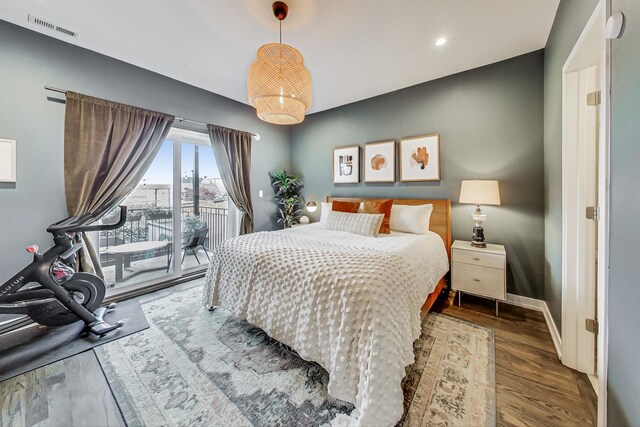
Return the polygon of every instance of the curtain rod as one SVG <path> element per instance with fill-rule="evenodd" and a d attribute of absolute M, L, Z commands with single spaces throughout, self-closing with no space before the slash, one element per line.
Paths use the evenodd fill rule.
<path fill-rule="evenodd" d="M 177 120 L 181 122 L 188 122 L 196 124 L 198 124 L 206 126 L 209 124 L 204 122 L 179 117 L 175 117 L 175 120 Z M 57 88 L 49 86 L 44 86 L 44 89 L 50 91 L 59 93 L 64 94 L 66 95 L 68 91 L 64 89 Z M 260 141 L 260 135 L 256 133 L 250 132 L 256 141 Z"/>

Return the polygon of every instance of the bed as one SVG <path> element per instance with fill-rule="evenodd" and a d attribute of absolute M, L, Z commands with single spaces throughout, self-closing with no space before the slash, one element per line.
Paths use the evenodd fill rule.
<path fill-rule="evenodd" d="M 318 363 L 329 372 L 328 394 L 335 398 L 352 403 L 356 409 L 350 414 L 340 414 L 332 421 L 332 425 L 393 425 L 401 418 L 403 411 L 403 396 L 401 386 L 406 367 L 414 362 L 413 343 L 421 333 L 421 321 L 433 304 L 445 285 L 445 276 L 449 269 L 451 238 L 451 200 L 394 199 L 394 204 L 418 205 L 433 204 L 428 234 L 420 235 L 393 232 L 389 235 L 375 238 L 326 229 L 323 224 L 314 224 L 273 232 L 259 232 L 227 240 L 216 249 L 205 279 L 203 303 L 208 308 L 220 306 L 262 329 L 273 338 L 294 349 L 304 359 Z M 328 198 L 327 201 L 364 201 L 356 198 Z"/>

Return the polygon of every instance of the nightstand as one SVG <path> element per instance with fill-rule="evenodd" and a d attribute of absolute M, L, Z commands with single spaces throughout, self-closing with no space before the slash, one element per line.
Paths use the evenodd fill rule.
<path fill-rule="evenodd" d="M 498 317 L 499 301 L 504 301 L 506 297 L 506 253 L 503 245 L 487 244 L 485 248 L 472 247 L 471 242 L 456 240 L 452 246 L 452 289 L 458 292 L 458 304 L 461 305 L 461 296 L 463 292 L 482 297 L 494 299 L 496 305 L 495 310 Z"/>

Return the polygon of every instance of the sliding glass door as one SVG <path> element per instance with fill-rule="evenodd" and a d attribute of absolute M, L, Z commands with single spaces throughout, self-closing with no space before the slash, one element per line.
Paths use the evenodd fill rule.
<path fill-rule="evenodd" d="M 127 222 L 120 229 L 92 236 L 98 243 L 101 264 L 110 295 L 133 291 L 206 269 L 213 248 L 227 238 L 228 206 L 227 193 L 220 179 L 212 149 L 206 134 L 173 128 L 143 178 L 122 204 L 128 207 Z M 120 214 L 117 208 L 102 218 L 102 222 L 115 222 Z"/>
<path fill-rule="evenodd" d="M 226 239 L 228 212 L 228 196 L 218 171 L 211 146 L 207 144 L 185 138 L 181 144 L 182 177 L 181 182 L 181 225 L 182 229 L 181 266 L 183 270 L 197 269 L 206 264 L 210 257 L 209 251 Z"/>

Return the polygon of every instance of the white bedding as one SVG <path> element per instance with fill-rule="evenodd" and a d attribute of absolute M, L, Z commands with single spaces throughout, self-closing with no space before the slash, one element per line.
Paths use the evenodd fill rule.
<path fill-rule="evenodd" d="M 302 358 L 317 362 L 327 370 L 330 376 L 328 391 L 331 396 L 355 404 L 355 410 L 349 415 L 339 415 L 332 424 L 357 425 L 393 425 L 402 417 L 403 401 L 401 381 L 405 373 L 405 367 L 414 362 L 413 341 L 420 335 L 420 308 L 439 280 L 448 270 L 448 260 L 443 241 L 437 234 L 415 235 L 395 232 L 375 238 L 328 230 L 320 223 L 280 231 L 255 233 L 228 240 L 216 249 L 205 280 L 204 303 L 207 307 L 220 305 L 266 331 L 270 336 L 295 349 Z"/>

